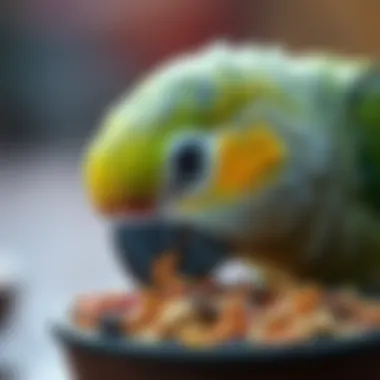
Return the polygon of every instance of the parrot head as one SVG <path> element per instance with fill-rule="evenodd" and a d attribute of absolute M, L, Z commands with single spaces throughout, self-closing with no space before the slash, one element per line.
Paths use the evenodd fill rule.
<path fill-rule="evenodd" d="M 159 71 L 137 86 L 135 90 L 121 99 L 108 113 L 100 129 L 90 143 L 85 158 L 85 171 L 86 185 L 91 201 L 103 215 L 133 219 L 156 216 L 196 227 L 222 237 L 258 236 L 270 228 L 272 237 L 278 231 L 283 234 L 294 225 L 312 198 L 313 184 L 326 163 L 325 143 L 322 134 L 312 134 L 323 129 L 308 128 L 309 119 L 303 122 L 290 111 L 288 97 L 279 90 L 269 76 L 261 75 L 250 81 L 250 74 L 220 59 L 218 65 L 208 55 L 208 59 L 183 58 Z"/>

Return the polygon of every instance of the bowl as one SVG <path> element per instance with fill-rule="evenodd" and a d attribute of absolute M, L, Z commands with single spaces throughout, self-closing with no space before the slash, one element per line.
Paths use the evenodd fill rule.
<path fill-rule="evenodd" d="M 254 346 L 235 342 L 221 347 L 198 350 L 191 349 L 172 343 L 146 344 L 127 338 L 112 338 L 82 331 L 66 321 L 53 324 L 53 333 L 76 380 L 123 380 L 127 379 L 140 380 L 163 379 L 167 380 L 222 379 L 258 379 L 262 380 L 277 379 L 332 379 L 336 380 L 350 376 L 373 378 L 372 372 L 379 373 L 380 367 L 380 332 L 348 338 L 332 339 L 322 339 L 300 344 L 274 347 Z M 132 271 L 138 281 L 145 284 L 150 282 L 148 267 L 159 253 L 178 244 L 175 237 L 179 235 L 173 228 L 153 221 L 136 226 L 123 224 L 113 229 L 113 240 L 118 261 L 126 271 Z M 186 238 L 186 243 L 180 250 L 182 264 L 180 269 L 183 273 L 197 277 L 202 277 L 225 258 L 228 247 L 221 246 L 208 236 L 204 236 L 193 230 Z"/>
<path fill-rule="evenodd" d="M 250 346 L 239 343 L 230 344 L 222 347 L 198 350 L 182 347 L 172 343 L 147 344 L 130 340 L 126 338 L 105 338 L 98 335 L 81 332 L 65 323 L 54 324 L 53 332 L 74 375 L 76 380 L 123 380 L 128 379 L 139 380 L 164 379 L 168 380 L 221 379 L 258 379 L 262 380 L 277 379 L 342 379 L 349 377 L 376 379 L 380 369 L 380 332 L 348 338 L 315 341 L 294 345 L 271 347 Z"/>

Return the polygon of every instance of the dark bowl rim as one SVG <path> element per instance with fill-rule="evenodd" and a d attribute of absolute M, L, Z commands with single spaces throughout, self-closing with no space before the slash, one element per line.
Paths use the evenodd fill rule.
<path fill-rule="evenodd" d="M 238 343 L 211 349 L 191 349 L 171 343 L 146 344 L 124 338 L 120 339 L 110 338 L 105 339 L 95 334 L 83 333 L 67 323 L 55 323 L 51 326 L 53 335 L 61 343 L 68 348 L 72 347 L 82 349 L 96 353 L 114 356 L 121 356 L 151 361 L 197 363 L 255 363 L 267 363 L 311 359 L 326 359 L 334 357 L 350 356 L 360 354 L 380 348 L 380 331 L 378 330 L 354 336 L 341 338 L 328 338 L 318 341 L 313 341 L 283 346 L 255 346 Z"/>

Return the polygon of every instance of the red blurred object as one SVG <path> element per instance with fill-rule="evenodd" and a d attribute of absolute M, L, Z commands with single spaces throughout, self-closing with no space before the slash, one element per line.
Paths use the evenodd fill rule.
<path fill-rule="evenodd" d="M 223 0 L 130 0 L 128 4 L 128 10 L 123 16 L 122 25 L 114 37 L 117 41 L 118 48 L 127 51 L 131 51 L 136 54 L 139 65 L 143 68 L 150 66 L 163 59 L 219 38 L 228 38 L 234 39 L 240 37 L 244 32 L 245 26 L 242 18 L 247 9 L 247 1 Z"/>
<path fill-rule="evenodd" d="M 98 315 L 104 312 L 108 312 L 125 311 L 135 307 L 139 304 L 140 300 L 139 295 L 135 293 L 114 293 L 116 294 L 98 295 L 94 295 L 78 297 L 75 303 L 74 310 L 77 312 L 94 315 Z"/>
<path fill-rule="evenodd" d="M 58 45 L 63 41 L 75 41 L 97 50 L 99 55 L 104 55 L 112 63 L 115 76 L 125 77 L 126 72 L 136 74 L 165 59 L 218 39 L 234 40 L 248 37 L 253 29 L 248 25 L 259 24 L 253 20 L 261 14 L 256 4 L 246 0 L 84 0 L 68 0 L 63 2 L 58 0 L 30 0 L 17 9 L 17 19 L 25 32 L 39 35 L 42 39 L 57 40 Z"/>

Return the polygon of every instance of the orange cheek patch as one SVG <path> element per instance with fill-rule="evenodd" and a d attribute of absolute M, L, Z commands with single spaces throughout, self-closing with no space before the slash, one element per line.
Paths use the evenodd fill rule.
<path fill-rule="evenodd" d="M 218 155 L 219 169 L 216 175 L 215 188 L 224 195 L 232 195 L 247 189 L 252 189 L 256 188 L 262 184 L 284 160 L 285 156 L 285 148 L 279 138 L 268 126 L 264 125 L 256 126 L 245 131 L 234 131 L 225 135 L 221 139 Z"/>

